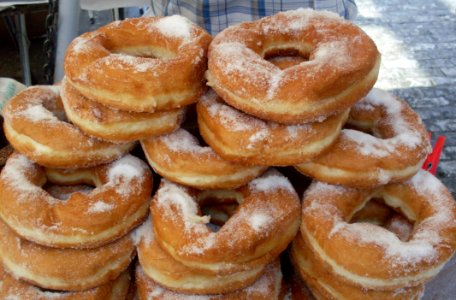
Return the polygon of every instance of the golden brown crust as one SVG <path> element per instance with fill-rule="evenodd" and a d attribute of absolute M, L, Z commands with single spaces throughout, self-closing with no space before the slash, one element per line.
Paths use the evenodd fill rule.
<path fill-rule="evenodd" d="M 15 154 L 10 157 L 0 176 L 0 217 L 18 234 L 27 239 L 46 246 L 70 248 L 94 248 L 108 243 L 124 235 L 142 221 L 148 213 L 150 195 L 152 188 L 152 175 L 146 164 L 133 156 L 129 155 L 110 164 L 88 169 L 72 170 L 47 170 L 29 161 L 23 155 Z M 47 181 L 67 185 L 83 183 L 95 185 L 95 189 L 88 193 L 82 192 L 71 193 L 66 200 L 57 199 L 41 187 Z"/>
<path fill-rule="evenodd" d="M 230 162 L 223 159 L 218 155 L 209 147 L 200 146 L 196 138 L 187 131 L 183 129 L 180 129 L 168 135 L 145 139 L 141 141 L 142 148 L 146 156 L 149 163 L 154 169 L 159 174 L 171 181 L 199 189 L 229 189 L 236 188 L 245 184 L 265 171 L 267 167 L 252 166 L 250 167 Z"/>
<path fill-rule="evenodd" d="M 392 290 L 405 286 L 414 286 L 422 284 L 434 277 L 455 252 L 456 244 L 454 237 L 456 233 L 456 205 L 449 191 L 431 174 L 422 170 L 409 180 L 402 183 L 390 184 L 376 189 L 360 190 L 331 185 L 315 181 L 304 195 L 301 231 L 303 238 L 308 241 L 313 249 L 339 279 L 354 285 L 377 290 Z M 400 237 L 384 228 L 370 223 L 349 223 L 353 215 L 372 197 L 383 198 L 386 204 L 399 210 L 414 223 L 414 228 L 409 240 L 402 241 Z"/>
<path fill-rule="evenodd" d="M 161 248 L 154 236 L 151 222 L 145 222 L 138 230 L 136 234 L 140 235 L 140 240 L 137 246 L 139 261 L 145 274 L 159 284 L 171 290 L 183 293 L 200 294 L 210 294 L 229 293 L 239 289 L 244 288 L 250 285 L 263 275 L 266 265 L 260 265 L 247 270 L 228 274 L 215 274 L 202 270 L 190 268 L 173 259 L 166 251 Z"/>
<path fill-rule="evenodd" d="M 203 295 L 204 299 L 211 300 L 237 300 L 241 299 L 258 300 L 278 300 L 281 288 L 281 284 L 282 276 L 280 268 L 280 263 L 277 261 L 267 266 L 264 275 L 251 285 L 245 288 L 229 293 L 221 295 Z M 138 287 L 139 300 L 157 300 L 161 299 L 174 300 L 183 300 L 193 296 L 188 294 L 182 294 L 166 289 L 155 282 L 146 275 L 139 264 L 136 269 L 136 280 Z M 194 294 L 193 297 L 197 297 Z"/>
<path fill-rule="evenodd" d="M 4 223 L 0 221 L 0 259 L 6 271 L 15 277 L 46 289 L 74 291 L 89 289 L 106 283 L 118 277 L 128 266 L 135 255 L 135 247 L 129 235 L 122 238 L 110 244 L 94 249 L 61 249 L 45 247 L 28 241 L 19 237 Z"/>
<path fill-rule="evenodd" d="M 299 273 L 302 278 L 311 289 L 318 299 L 327 299 L 342 300 L 346 299 L 355 300 L 416 300 L 420 299 L 424 289 L 423 285 L 408 287 L 409 286 L 400 287 L 392 291 L 379 291 L 371 290 L 354 286 L 340 280 L 332 274 L 330 269 L 326 267 L 324 263 L 312 249 L 309 244 L 305 242 L 299 233 L 293 242 L 290 253 L 293 264 L 295 268 Z"/>
<path fill-rule="evenodd" d="M 370 90 L 376 81 L 380 64 L 380 55 L 374 43 L 359 27 L 333 14 L 304 9 L 294 11 L 284 12 L 252 22 L 245 22 L 228 28 L 215 37 L 209 48 L 207 77 L 209 85 L 229 104 L 241 110 L 260 118 L 286 124 L 297 124 L 314 121 L 322 117 L 343 112 L 360 99 Z M 292 50 L 309 59 L 301 64 L 283 70 L 264 59 L 270 53 Z"/>
<path fill-rule="evenodd" d="M 100 300 L 98 299 L 124 300 L 130 285 L 130 277 L 129 272 L 122 273 L 119 277 L 100 286 L 88 290 L 72 292 L 60 291 L 48 291 L 41 289 L 38 287 L 16 279 L 6 273 L 2 266 L 0 269 L 0 280 L 2 283 L 0 287 L 0 298 L 3 299 L 38 300 L 47 300 L 51 299 L 62 300 Z"/>
<path fill-rule="evenodd" d="M 348 111 L 328 118 L 323 121 L 298 125 L 285 125 L 272 122 L 266 122 L 243 113 L 225 104 L 214 92 L 210 91 L 197 103 L 198 123 L 200 132 L 205 141 L 224 159 L 248 165 L 286 166 L 310 160 L 328 149 L 336 140 L 343 124 L 347 117 Z"/>
<path fill-rule="evenodd" d="M 77 128 L 73 125 L 64 121 L 65 117 L 59 94 L 59 87 L 53 86 L 38 86 L 28 88 L 9 100 L 3 109 L 4 117 L 4 130 L 7 138 L 15 150 L 25 155 L 30 159 L 44 166 L 60 168 L 76 168 L 88 167 L 110 162 L 120 157 L 132 149 L 134 143 L 115 144 L 86 136 Z"/>
<path fill-rule="evenodd" d="M 418 114 L 414 112 L 406 102 L 394 97 L 383 90 L 373 89 L 365 98 L 351 109 L 350 116 L 346 124 L 365 130 L 373 132 L 374 136 L 359 130 L 343 129 L 339 138 L 328 151 L 310 161 L 297 165 L 297 169 L 304 174 L 322 181 L 354 187 L 369 188 L 392 182 L 400 182 L 413 176 L 421 167 L 423 161 L 430 150 L 430 146 L 425 127 Z"/>
<path fill-rule="evenodd" d="M 109 24 L 93 32 L 86 33 L 75 39 L 67 49 L 64 64 L 65 73 L 69 82 L 85 96 L 102 104 L 128 111 L 147 112 L 176 108 L 195 102 L 200 94 L 204 92 L 204 72 L 207 67 L 207 48 L 211 38 L 209 34 L 183 17 L 175 15 L 168 17 L 150 17 L 134 18 Z"/>
<path fill-rule="evenodd" d="M 177 129 L 182 121 L 184 116 L 185 109 L 177 109 L 152 113 L 140 113 L 130 112 L 113 109 L 90 100 L 82 95 L 65 80 L 63 80 L 62 87 L 62 100 L 65 111 L 69 120 L 83 131 L 89 135 L 113 142 L 129 142 L 139 140 L 145 138 L 169 133 Z"/>
<path fill-rule="evenodd" d="M 276 171 L 269 171 L 264 175 L 252 181 L 247 185 L 231 192 L 237 197 L 239 206 L 234 215 L 216 232 L 212 232 L 206 225 L 209 221 L 208 216 L 201 216 L 198 205 L 188 189 L 171 183 L 167 181 L 163 181 L 152 202 L 151 207 L 152 220 L 156 238 L 162 248 L 178 261 L 187 266 L 219 273 L 229 273 L 268 263 L 272 261 L 283 251 L 294 236 L 299 225 L 299 201 L 296 193 L 288 180 Z"/>

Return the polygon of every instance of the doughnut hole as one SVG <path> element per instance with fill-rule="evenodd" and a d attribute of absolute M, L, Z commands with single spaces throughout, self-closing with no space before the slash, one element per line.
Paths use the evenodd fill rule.
<path fill-rule="evenodd" d="M 264 59 L 268 61 L 276 66 L 282 70 L 292 67 L 301 63 L 309 60 L 309 53 L 305 53 L 298 50 L 290 48 L 291 49 L 281 49 L 271 50 L 267 51 L 264 55 Z"/>
<path fill-rule="evenodd" d="M 238 193 L 232 190 L 205 190 L 197 194 L 196 199 L 197 202 L 203 215 L 210 217 L 210 221 L 206 225 L 211 231 L 216 232 L 220 230 L 220 229 L 236 211 L 239 205 L 242 201 L 242 196 Z"/>
<path fill-rule="evenodd" d="M 65 172 L 59 171 L 55 172 L 51 169 L 46 169 L 45 180 L 41 187 L 53 197 L 60 200 L 67 200 L 72 194 L 77 193 L 88 194 L 93 191 L 96 187 L 101 185 L 98 178 L 95 177 L 92 173 L 79 171 L 77 172 L 70 172 L 72 171 Z"/>
<path fill-rule="evenodd" d="M 411 220 L 398 208 L 394 208 L 388 205 L 383 198 L 377 197 L 373 197 L 363 204 L 364 205 L 353 214 L 348 223 L 369 223 L 377 225 L 386 229 L 394 233 L 398 238 L 404 242 L 407 242 L 411 237 L 415 222 Z"/>

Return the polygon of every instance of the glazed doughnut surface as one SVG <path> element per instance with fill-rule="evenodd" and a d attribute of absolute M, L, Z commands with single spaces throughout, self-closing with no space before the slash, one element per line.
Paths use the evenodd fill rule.
<path fill-rule="evenodd" d="M 314 121 L 333 114 L 341 113 L 367 94 L 376 81 L 380 63 L 380 56 L 374 43 L 360 28 L 332 13 L 314 11 L 310 9 L 299 9 L 295 11 L 284 12 L 249 23 L 242 23 L 228 28 L 216 36 L 210 46 L 207 77 L 209 85 L 227 102 L 238 109 L 260 118 L 286 124 L 296 124 Z M 289 52 L 297 54 L 309 59 L 299 64 L 283 70 L 266 60 L 267 56 Z"/>
<path fill-rule="evenodd" d="M 149 163 L 154 169 L 158 173 L 169 180 L 188 186 L 201 189 L 225 189 L 236 188 L 245 184 L 265 171 L 267 167 L 255 166 L 246 166 L 230 162 L 223 159 L 210 148 L 199 145 L 197 138 L 187 131 L 181 128 L 171 134 L 145 139 L 140 142 Z"/>
<path fill-rule="evenodd" d="M 129 234 L 113 243 L 94 249 L 62 249 L 45 247 L 26 240 L 17 235 L 4 223 L 0 220 L 0 260 L 5 268 L 12 276 L 43 288 L 55 290 L 80 291 L 100 286 L 118 277 L 128 266 L 135 255 L 135 246 Z"/>
<path fill-rule="evenodd" d="M 71 170 L 47 170 L 28 160 L 24 155 L 14 154 L 9 159 L 0 176 L 0 218 L 22 237 L 40 244 L 54 247 L 77 248 L 93 248 L 110 242 L 125 234 L 142 221 L 147 214 L 152 186 L 152 175 L 146 164 L 133 156 L 128 155 L 110 164 L 87 169 Z M 69 194 L 67 199 L 57 199 L 42 188 L 47 181 L 69 185 L 82 183 L 95 185 L 94 189 Z"/>
<path fill-rule="evenodd" d="M 102 104 L 127 111 L 150 112 L 180 107 L 195 102 L 197 98 L 205 89 L 203 76 L 207 66 L 207 48 L 211 38 L 209 34 L 182 16 L 175 15 L 167 17 L 150 17 L 134 18 L 111 23 L 93 32 L 86 33 L 75 39 L 67 49 L 64 64 L 65 73 L 69 82 L 85 96 Z"/>
<path fill-rule="evenodd" d="M 206 143 L 210 145 L 216 153 L 226 160 L 248 165 L 265 166 L 285 166 L 307 161 L 327 150 L 337 139 L 342 126 L 347 118 L 348 111 L 328 118 L 322 121 L 298 125 L 285 125 L 269 121 L 264 121 L 246 114 L 224 103 L 214 91 L 208 91 L 197 104 L 198 124 L 200 132 Z"/>
<path fill-rule="evenodd" d="M 133 143 L 116 144 L 89 137 L 73 125 L 67 122 L 59 94 L 61 88 L 53 86 L 34 86 L 26 89 L 7 102 L 3 110 L 4 118 L 4 129 L 5 135 L 15 150 L 25 155 L 30 159 L 44 166 L 60 168 L 67 168 L 88 167 L 110 162 L 124 155 L 133 148 Z"/>
<path fill-rule="evenodd" d="M 357 189 L 327 184 L 320 182 L 314 182 L 304 195 L 301 230 L 302 237 L 308 242 L 318 255 L 340 279 L 352 284 L 367 288 L 381 290 L 393 290 L 404 285 L 415 286 L 426 282 L 435 276 L 454 253 L 456 248 L 456 204 L 450 193 L 441 182 L 428 172 L 421 170 L 413 177 L 407 181 L 388 185 L 374 189 Z M 407 240 L 403 241 L 394 233 L 382 227 L 369 223 L 349 223 L 352 216 L 363 207 L 365 203 L 373 197 L 382 198 L 389 206 L 401 211 L 406 218 L 414 223 L 412 234 Z"/>
<path fill-rule="evenodd" d="M 152 113 L 139 113 L 123 111 L 107 107 L 91 100 L 81 94 L 65 80 L 62 81 L 62 100 L 65 112 L 69 120 L 83 131 L 89 135 L 113 142 L 129 142 L 139 140 L 145 138 L 169 133 L 177 129 L 182 121 L 184 116 L 185 109 L 177 109 Z"/>
<path fill-rule="evenodd" d="M 393 182 L 403 181 L 411 177 L 420 169 L 425 158 L 431 149 L 425 127 L 417 113 L 413 111 L 405 101 L 397 98 L 385 91 L 378 89 L 373 89 L 366 97 L 352 108 L 347 124 L 361 130 L 343 129 L 339 138 L 329 150 L 311 161 L 302 163 L 295 167 L 304 174 L 317 179 L 321 181 L 355 187 L 367 188 Z M 372 131 L 373 135 L 362 131 Z"/>

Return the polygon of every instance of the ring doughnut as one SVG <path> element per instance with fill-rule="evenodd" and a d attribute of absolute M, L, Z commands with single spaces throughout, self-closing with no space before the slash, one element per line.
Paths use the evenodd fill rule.
<path fill-rule="evenodd" d="M 163 299 L 172 300 L 184 300 L 190 298 L 196 300 L 233 300 L 244 299 L 267 300 L 278 300 L 281 288 L 282 274 L 280 268 L 280 263 L 277 261 L 266 267 L 265 273 L 255 282 L 251 285 L 245 288 L 229 293 L 221 295 L 197 295 L 181 294 L 167 289 L 161 286 L 147 276 L 140 265 L 137 266 L 135 274 L 138 291 L 139 300 L 159 300 Z"/>
<path fill-rule="evenodd" d="M 190 190 L 182 186 L 163 180 L 152 201 L 151 208 L 152 221 L 154 226 L 155 236 L 161 247 L 175 259 L 188 267 L 212 271 L 221 274 L 225 274 L 243 270 L 271 262 L 284 250 L 295 235 L 299 226 L 299 214 L 300 204 L 297 194 L 288 180 L 277 171 L 271 170 L 237 190 L 227 191 L 222 196 L 227 194 L 238 201 L 239 205 L 233 216 L 215 233 L 206 226 L 209 221 L 210 217 L 202 216 L 197 201 L 198 196 L 204 198 L 204 192 L 193 197 Z"/>
<path fill-rule="evenodd" d="M 168 17 L 151 17 L 133 18 L 109 24 L 93 32 L 86 33 L 75 39 L 67 49 L 64 62 L 64 68 L 67 79 L 78 91 L 88 98 L 108 106 L 128 111 L 143 112 L 151 112 L 176 108 L 195 102 L 205 88 L 204 73 L 207 67 L 207 48 L 212 38 L 208 33 L 182 16 L 175 15 Z"/>
<path fill-rule="evenodd" d="M 0 289 L 0 298 L 3 299 L 38 300 L 47 300 L 51 299 L 64 300 L 78 300 L 101 299 L 125 299 L 129 288 L 131 279 L 128 272 L 123 272 L 118 278 L 103 285 L 87 290 L 77 292 L 55 291 L 46 291 L 37 287 L 16 279 L 6 273 L 4 269 L 0 265 L 0 282 L 2 282 Z"/>
<path fill-rule="evenodd" d="M 390 291 L 405 286 L 415 286 L 425 283 L 435 276 L 454 253 L 456 248 L 456 204 L 450 193 L 440 181 L 424 170 L 420 170 L 416 175 L 407 181 L 388 185 L 374 189 L 357 189 L 314 182 L 304 194 L 301 230 L 302 237 L 340 280 L 367 289 Z M 395 234 L 382 227 L 368 223 L 349 223 L 352 216 L 372 198 L 383 198 L 386 204 L 402 212 L 407 219 L 414 223 L 413 230 L 408 240 L 403 241 Z"/>
<path fill-rule="evenodd" d="M 291 259 L 295 267 L 303 279 L 317 297 L 317 299 L 361 300 L 420 300 L 424 290 L 424 285 L 408 287 L 403 287 L 390 291 L 378 291 L 359 288 L 343 282 L 338 281 L 324 265 L 318 257 L 304 241 L 299 233 L 292 244 L 291 252 Z"/>
<path fill-rule="evenodd" d="M 6 271 L 14 277 L 46 289 L 73 291 L 85 290 L 102 285 L 118 277 L 128 266 L 135 255 L 135 246 L 129 234 L 114 242 L 98 248 L 90 249 L 62 249 L 45 247 L 26 240 L 17 235 L 4 223 L 0 220 L 0 259 Z"/>
<path fill-rule="evenodd" d="M 207 79 L 210 86 L 229 104 L 247 113 L 262 119 L 288 124 L 298 124 L 316 121 L 322 117 L 343 112 L 364 96 L 372 87 L 377 79 L 380 62 L 380 55 L 373 41 L 358 27 L 334 14 L 326 12 L 317 12 L 310 9 L 299 9 L 295 11 L 284 12 L 252 22 L 246 22 L 227 28 L 215 37 L 209 47 Z M 284 53 L 296 54 L 309 59 L 297 65 L 283 70 L 265 59 L 271 56 Z"/>
<path fill-rule="evenodd" d="M 210 91 L 202 97 L 197 104 L 198 122 L 201 135 L 214 151 L 224 159 L 248 165 L 267 166 L 282 166 L 291 165 L 312 159 L 330 147 L 337 139 L 342 126 L 348 115 L 348 110 L 343 113 L 330 117 L 324 121 L 298 125 L 285 125 L 261 120 L 243 113 L 225 104 L 214 92 Z"/>
<path fill-rule="evenodd" d="M 95 137 L 113 142 L 129 142 L 149 137 L 170 133 L 178 128 L 183 119 L 185 109 L 177 109 L 152 113 L 137 113 L 118 110 L 107 107 L 90 100 L 82 95 L 65 80 L 62 83 L 61 97 L 66 114 L 69 120 L 83 131 L 88 134 Z"/>
<path fill-rule="evenodd" d="M 4 118 L 4 131 L 8 140 L 17 151 L 25 155 L 30 159 L 46 167 L 69 168 L 88 167 L 110 162 L 122 156 L 131 150 L 134 143 L 114 144 L 87 136 L 74 126 L 64 121 L 65 116 L 59 93 L 60 88 L 52 86 L 37 86 L 26 89 L 7 102 L 3 110 Z"/>
<path fill-rule="evenodd" d="M 348 186 L 366 188 L 393 182 L 403 181 L 411 177 L 420 169 L 425 158 L 431 148 L 429 142 L 426 130 L 419 116 L 402 100 L 396 98 L 385 91 L 374 88 L 365 98 L 351 109 L 350 116 L 347 124 L 369 131 L 373 131 L 373 136 L 361 131 L 349 129 L 343 129 L 339 138 L 333 146 L 326 152 L 310 161 L 299 164 L 295 167 L 304 174 L 321 181 Z"/>
<path fill-rule="evenodd" d="M 254 166 L 250 167 L 230 162 L 223 159 L 218 155 L 209 147 L 200 146 L 196 137 L 184 129 L 179 129 L 171 134 L 145 139 L 140 142 L 149 163 L 157 173 L 171 181 L 192 187 L 202 189 L 229 189 L 236 188 L 245 184 L 265 171 L 267 167 Z"/>
<path fill-rule="evenodd" d="M 144 219 L 148 212 L 152 187 L 152 175 L 146 164 L 133 156 L 128 155 L 110 164 L 87 169 L 69 170 L 44 169 L 28 160 L 24 155 L 14 154 L 9 159 L 0 176 L 0 216 L 3 221 L 22 237 L 45 246 L 64 248 L 94 248 L 112 241 L 127 233 Z M 61 200 L 52 196 L 43 187 L 47 181 L 59 184 L 69 185 L 82 183 L 94 185 L 94 190 L 71 193 L 66 200 Z"/>
<path fill-rule="evenodd" d="M 162 286 L 177 292 L 195 294 L 217 294 L 221 293 L 226 294 L 250 285 L 263 275 L 266 265 L 260 265 L 248 270 L 226 274 L 215 274 L 188 267 L 175 260 L 165 251 L 160 247 L 154 236 L 152 225 L 150 219 L 139 227 L 135 233 L 137 237 L 136 240 L 139 261 L 144 272 L 147 276 Z"/>

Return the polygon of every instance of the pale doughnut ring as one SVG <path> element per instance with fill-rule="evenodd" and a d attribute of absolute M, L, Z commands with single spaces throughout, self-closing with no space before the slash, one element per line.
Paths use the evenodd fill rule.
<path fill-rule="evenodd" d="M 385 91 L 374 88 L 365 98 L 351 109 L 350 116 L 347 124 L 366 130 L 371 130 L 374 136 L 357 130 L 343 129 L 339 138 L 328 151 L 310 161 L 299 164 L 295 167 L 304 174 L 321 181 L 355 187 L 367 188 L 377 186 L 391 182 L 397 182 L 405 180 L 411 177 L 420 169 L 425 158 L 431 149 L 425 127 L 418 114 L 413 111 L 406 102 L 394 97 Z"/>
<path fill-rule="evenodd" d="M 18 234 L 26 239 L 46 246 L 64 248 L 94 248 L 110 242 L 124 235 L 141 222 L 147 215 L 150 201 L 152 186 L 152 175 L 147 165 L 135 157 L 128 155 L 110 164 L 87 169 L 73 170 L 46 170 L 28 160 L 24 155 L 14 154 L 9 159 L 0 176 L 0 218 Z M 46 181 L 68 185 L 81 183 L 92 184 L 97 187 L 87 194 L 80 192 L 71 193 L 68 199 L 62 200 L 55 198 L 42 188 Z"/>
<path fill-rule="evenodd" d="M 290 253 L 293 264 L 302 278 L 311 289 L 318 299 L 358 300 L 420 300 L 424 291 L 424 285 L 399 287 L 395 290 L 389 291 L 379 291 L 362 288 L 348 284 L 337 279 L 328 268 L 325 268 L 324 264 L 312 250 L 310 246 L 303 240 L 299 233 L 293 242 Z"/>
<path fill-rule="evenodd" d="M 44 247 L 26 240 L 17 235 L 4 223 L 0 220 L 0 260 L 5 268 L 12 276 L 43 288 L 56 290 L 77 291 L 93 288 L 104 284 L 118 277 L 128 266 L 135 255 L 135 246 L 129 234 L 114 242 L 98 248 L 90 249 L 63 249 Z"/>
<path fill-rule="evenodd" d="M 293 11 L 284 12 L 252 22 L 246 22 L 227 28 L 215 37 L 209 47 L 207 80 L 209 85 L 227 102 L 238 109 L 262 119 L 287 124 L 299 124 L 318 120 L 322 117 L 343 112 L 368 93 L 376 81 L 380 64 L 380 55 L 374 43 L 360 28 L 332 13 L 314 11 L 310 9 L 300 9 Z M 309 59 L 297 65 L 283 70 L 266 60 L 268 56 L 285 52 L 296 53 Z"/>
<path fill-rule="evenodd" d="M 265 171 L 268 167 L 254 166 L 246 166 L 230 162 L 223 159 L 218 155 L 209 147 L 200 146 L 198 140 L 189 132 L 181 128 L 171 134 L 145 139 L 140 142 L 149 163 L 157 173 L 174 182 L 200 189 L 228 189 L 236 188 L 245 184 Z"/>
<path fill-rule="evenodd" d="M 277 261 L 266 267 L 265 273 L 255 282 L 251 285 L 243 289 L 240 289 L 231 293 L 215 295 L 214 294 L 206 295 L 197 295 L 183 294 L 172 291 L 161 286 L 146 275 L 143 269 L 140 265 L 137 266 L 135 274 L 138 291 L 139 300 L 159 300 L 163 299 L 172 300 L 184 300 L 189 299 L 200 300 L 235 300 L 244 299 L 267 300 L 279 300 L 281 288 L 282 274 L 280 268 L 280 263 Z"/>
<path fill-rule="evenodd" d="M 185 109 L 177 109 L 152 113 L 139 113 L 123 111 L 107 107 L 90 100 L 81 94 L 65 80 L 63 80 L 61 93 L 63 105 L 67 116 L 69 120 L 83 131 L 89 135 L 113 142 L 129 142 L 139 140 L 145 138 L 169 133 L 177 129 L 182 121 L 184 116 Z"/>
<path fill-rule="evenodd" d="M 0 265 L 0 282 L 2 282 L 0 289 L 0 298 L 3 299 L 38 300 L 48 300 L 52 299 L 61 300 L 78 300 L 101 299 L 107 299 L 116 300 L 125 299 L 130 286 L 130 280 L 131 280 L 129 272 L 124 272 L 116 279 L 95 288 L 87 290 L 71 292 L 63 291 L 56 291 L 44 290 L 8 275 Z"/>
<path fill-rule="evenodd" d="M 137 250 L 140 264 L 145 274 L 159 284 L 171 290 L 183 293 L 196 294 L 224 294 L 233 292 L 236 290 L 244 288 L 250 285 L 263 275 L 266 265 L 260 265 L 247 270 L 228 274 L 216 274 L 201 270 L 188 267 L 175 260 L 164 250 L 160 246 L 154 236 L 152 225 L 149 218 L 135 233 L 137 241 Z"/>
<path fill-rule="evenodd" d="M 204 73 L 207 67 L 207 48 L 212 38 L 208 33 L 182 16 L 175 15 L 167 17 L 151 17 L 133 18 L 108 24 L 92 32 L 86 33 L 75 39 L 67 48 L 64 63 L 65 74 L 69 82 L 86 97 L 105 105 L 128 111 L 145 112 L 151 112 L 176 108 L 195 102 L 200 94 L 204 92 L 205 86 Z"/>
<path fill-rule="evenodd" d="M 50 86 L 37 86 L 28 88 L 9 100 L 3 109 L 4 119 L 4 129 L 5 135 L 15 150 L 25 155 L 30 159 L 44 166 L 60 168 L 77 168 L 88 167 L 110 162 L 122 156 L 133 148 L 134 143 L 115 144 L 86 136 L 74 125 L 60 120 L 65 119 L 65 115 L 59 94 L 60 87 Z"/>
<path fill-rule="evenodd" d="M 350 284 L 377 290 L 393 290 L 403 286 L 415 286 L 425 283 L 435 276 L 454 253 L 456 248 L 456 204 L 450 193 L 442 183 L 428 172 L 421 170 L 408 181 L 388 185 L 374 189 L 356 189 L 317 182 L 313 182 L 304 195 L 302 215 L 301 233 L 304 240 L 308 241 L 312 248 L 338 278 Z M 350 219 L 370 198 L 381 198 L 390 206 L 399 210 L 410 220 L 414 221 L 413 231 L 408 241 L 403 241 L 395 234 L 382 227 L 369 223 L 349 223 Z"/>
<path fill-rule="evenodd" d="M 348 111 L 328 118 L 319 122 L 296 125 L 285 125 L 261 120 L 243 113 L 222 102 L 215 92 L 210 91 L 197 102 L 198 123 L 200 132 L 205 141 L 218 154 L 224 159 L 248 165 L 265 166 L 286 166 L 310 160 L 325 151 L 335 142 L 348 115 Z"/>
<path fill-rule="evenodd" d="M 182 186 L 163 180 L 152 201 L 151 207 L 152 221 L 154 225 L 155 236 L 161 247 L 175 259 L 188 267 L 207 270 L 221 274 L 231 273 L 271 262 L 282 252 L 293 238 L 299 225 L 299 212 L 300 206 L 297 194 L 287 179 L 276 171 L 271 170 L 237 190 L 222 192 L 222 197 L 227 195 L 238 200 L 239 205 L 233 216 L 216 232 L 212 232 L 206 225 L 209 221 L 209 216 L 201 216 L 196 196 L 192 196 L 193 192 Z M 199 197 L 205 197 L 204 193 L 214 193 L 209 191 L 201 193 Z"/>

